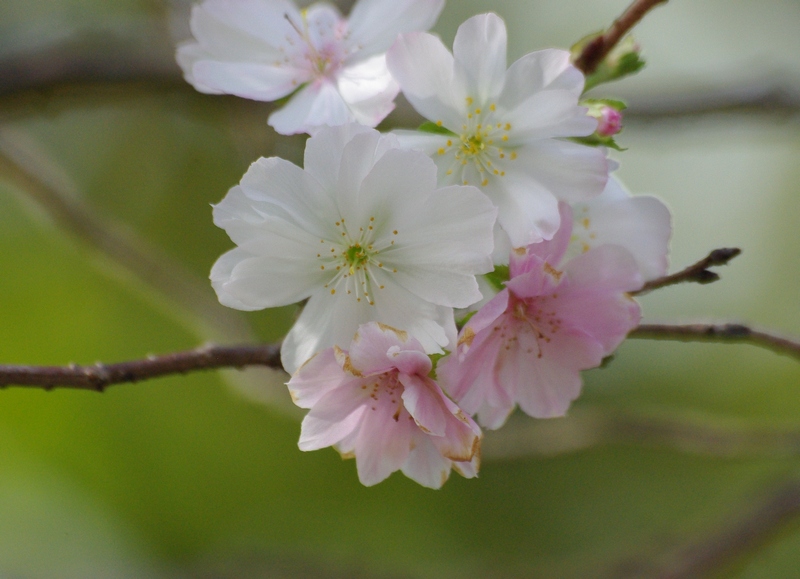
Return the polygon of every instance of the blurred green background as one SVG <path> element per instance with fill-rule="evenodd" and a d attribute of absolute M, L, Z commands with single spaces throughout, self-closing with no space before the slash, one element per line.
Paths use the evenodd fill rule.
<path fill-rule="evenodd" d="M 353 464 L 331 450 L 303 453 L 296 448 L 301 414 L 292 407 L 279 372 L 257 371 L 196 374 L 112 388 L 105 393 L 11 389 L 0 392 L 0 578 L 24 578 L 443 577 L 796 577 L 800 566 L 800 530 L 790 504 L 777 525 L 753 517 L 788 487 L 790 498 L 800 495 L 800 364 L 751 346 L 628 341 L 608 368 L 585 373 L 585 392 L 566 419 L 535 421 L 516 416 L 504 430 L 486 435 L 481 477 L 470 482 L 454 475 L 441 491 L 425 490 L 398 474 L 373 489 L 359 485 Z M 182 80 L 173 59 L 174 42 L 186 36 L 189 2 L 146 0 L 2 0 L 0 12 L 0 364 L 110 363 L 214 342 L 277 341 L 292 322 L 293 307 L 245 315 L 219 306 L 206 279 L 211 265 L 232 244 L 212 223 L 209 204 L 218 201 L 258 156 L 278 155 L 300 162 L 303 138 L 277 138 L 265 122 L 272 105 L 198 94 Z M 595 89 L 595 95 L 624 97 L 629 103 L 619 175 L 634 192 L 658 194 L 674 211 L 673 269 L 684 267 L 719 246 L 744 248 L 716 285 L 668 288 L 642 298 L 647 321 L 737 321 L 800 335 L 800 235 L 800 61 L 800 4 L 795 0 L 673 2 L 650 14 L 635 31 L 649 65 L 638 77 Z M 611 22 L 628 3 L 615 0 L 450 0 L 435 30 L 449 43 L 460 21 L 492 9 L 508 21 L 511 60 L 537 48 L 568 45 Z M 384 126 L 419 123 L 412 110 L 401 104 Z M 757 541 L 737 546 L 730 530 L 755 529 Z M 693 568 L 704 554 L 723 554 Z"/>

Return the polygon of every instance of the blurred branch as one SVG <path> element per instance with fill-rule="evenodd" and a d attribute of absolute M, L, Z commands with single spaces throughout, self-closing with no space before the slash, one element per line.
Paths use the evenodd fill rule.
<path fill-rule="evenodd" d="M 709 255 L 692 265 L 679 272 L 662 277 L 648 282 L 639 290 L 631 293 L 633 295 L 641 295 L 657 289 L 686 282 L 692 282 L 700 284 L 706 284 L 714 282 L 721 278 L 718 274 L 709 270 L 708 268 L 725 265 L 731 260 L 741 254 L 741 248 L 722 248 L 711 251 Z"/>
<path fill-rule="evenodd" d="M 534 420 L 519 414 L 513 415 L 501 430 L 485 432 L 482 447 L 483 461 L 502 461 L 538 457 L 556 456 L 608 445 L 633 445 L 651 448 L 666 448 L 689 454 L 722 458 L 763 457 L 784 458 L 800 456 L 800 429 L 757 425 L 743 421 L 719 420 L 709 416 L 676 416 L 674 412 L 669 414 L 653 414 L 578 405 L 566 417 L 548 420 Z"/>
<path fill-rule="evenodd" d="M 687 342 L 700 341 L 725 343 L 738 342 L 743 342 L 771 350 L 777 353 L 800 359 L 800 341 L 787 338 L 763 331 L 755 330 L 747 326 L 738 324 L 723 324 L 719 325 L 707 324 L 672 325 L 643 324 L 629 334 L 629 338 L 670 340 Z"/>
<path fill-rule="evenodd" d="M 34 147 L 27 145 L 22 137 L 6 130 L 0 130 L 0 178 L 9 181 L 28 199 L 32 200 L 58 225 L 140 280 L 147 284 L 180 308 L 171 310 L 190 315 L 184 318 L 196 326 L 201 320 L 201 333 L 214 339 L 243 341 L 252 339 L 252 333 L 246 323 L 220 306 L 209 287 L 181 265 L 119 223 L 106 216 L 100 217 L 81 201 L 70 182 L 49 159 L 37 153 Z"/>
<path fill-rule="evenodd" d="M 574 65 L 586 75 L 591 74 L 616 45 L 644 16 L 648 12 L 659 4 L 667 2 L 669 0 L 634 0 L 622 15 L 615 20 L 605 32 L 588 43 L 575 61 Z"/>
<path fill-rule="evenodd" d="M 689 579 L 714 576 L 763 546 L 772 539 L 784 528 L 795 521 L 800 515 L 800 480 L 793 479 L 771 489 L 761 497 L 754 500 L 744 500 L 746 511 L 736 519 L 720 526 L 710 534 L 687 543 L 659 557 L 648 557 L 644 559 L 622 561 L 609 576 L 621 579 L 645 578 L 650 579 Z"/>
<path fill-rule="evenodd" d="M 0 366 L 0 387 L 17 386 L 40 388 L 47 390 L 58 388 L 80 389 L 101 392 L 110 385 L 134 382 L 193 371 L 226 368 L 242 368 L 246 366 L 262 366 L 281 369 L 280 356 L 280 344 L 227 347 L 206 346 L 193 350 L 157 356 L 150 356 L 144 359 L 107 365 L 99 362 L 90 366 L 71 365 L 62 367 L 50 366 L 18 366 L 6 365 Z"/>

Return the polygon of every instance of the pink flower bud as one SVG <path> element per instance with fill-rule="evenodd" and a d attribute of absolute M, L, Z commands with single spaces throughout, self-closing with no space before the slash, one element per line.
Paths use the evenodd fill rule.
<path fill-rule="evenodd" d="M 603 137 L 610 137 L 620 132 L 622 125 L 622 113 L 619 111 L 609 106 L 605 106 L 601 109 L 598 121 L 597 134 Z"/>

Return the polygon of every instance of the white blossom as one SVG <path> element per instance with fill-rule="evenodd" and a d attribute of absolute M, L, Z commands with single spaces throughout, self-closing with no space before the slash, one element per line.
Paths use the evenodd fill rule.
<path fill-rule="evenodd" d="M 346 20 L 333 5 L 319 3 L 301 11 L 290 0 L 206 0 L 192 8 L 191 27 L 194 39 L 178 47 L 177 58 L 187 80 L 199 91 L 214 94 L 231 94 L 255 100 L 274 101 L 296 92 L 285 107 L 272 113 L 268 122 L 281 134 L 309 132 L 319 126 L 342 124 L 353 120 L 374 127 L 393 109 L 398 87 L 386 68 L 385 53 L 400 32 L 427 30 L 435 21 L 444 4 L 444 0 L 359 0 Z"/>
<path fill-rule="evenodd" d="M 401 35 L 386 57 L 389 69 L 398 81 L 404 94 L 417 111 L 448 133 L 397 131 L 403 144 L 430 154 L 439 168 L 440 183 L 476 185 L 499 207 L 498 224 L 509 236 L 513 247 L 521 247 L 553 237 L 560 224 L 558 201 L 576 202 L 587 200 L 601 193 L 609 176 L 605 151 L 568 141 L 563 138 L 591 135 L 598 124 L 578 103 L 584 84 L 583 75 L 570 63 L 568 51 L 551 49 L 527 54 L 506 69 L 506 30 L 503 21 L 493 13 L 470 18 L 457 31 L 452 55 L 437 37 L 421 32 Z"/>
<path fill-rule="evenodd" d="M 491 271 L 492 231 L 497 212 L 488 199 L 475 188 L 460 186 L 437 187 L 436 166 L 425 154 L 400 148 L 396 137 L 354 124 L 324 128 L 307 141 L 304 170 L 280 158 L 259 159 L 214 209 L 214 223 L 225 230 L 238 247 L 224 254 L 212 268 L 211 281 L 222 304 L 246 311 L 291 304 L 309 298 L 304 310 L 283 343 L 282 358 L 286 371 L 293 372 L 315 353 L 332 346 L 347 347 L 360 324 L 375 320 L 410 333 L 429 353 L 439 352 L 456 338 L 452 307 L 465 307 L 482 298 L 474 275 Z"/>

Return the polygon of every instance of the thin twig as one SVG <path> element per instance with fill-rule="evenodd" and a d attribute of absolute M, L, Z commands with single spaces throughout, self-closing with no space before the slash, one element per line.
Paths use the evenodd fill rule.
<path fill-rule="evenodd" d="M 725 265 L 731 260 L 741 254 L 742 250 L 738 248 L 721 248 L 712 251 L 703 259 L 679 272 L 662 277 L 648 282 L 639 290 L 631 295 L 641 295 L 660 288 L 685 282 L 692 282 L 702 284 L 713 283 L 721 278 L 718 274 L 709 270 L 708 268 Z"/>
<path fill-rule="evenodd" d="M 624 13 L 612 23 L 608 30 L 588 43 L 575 61 L 575 66 L 587 75 L 591 74 L 622 38 L 643 18 L 645 14 L 659 4 L 667 2 L 669 0 L 635 0 Z"/>
<path fill-rule="evenodd" d="M 193 350 L 157 356 L 150 356 L 144 359 L 105 365 L 101 363 L 89 366 L 68 365 L 63 367 L 53 366 L 22 366 L 0 365 L 0 387 L 17 386 L 51 389 L 58 388 L 80 389 L 101 392 L 109 386 L 201 370 L 228 368 L 242 368 L 246 366 L 259 366 L 280 369 L 280 344 L 274 345 L 248 345 L 228 347 L 206 346 Z"/>
<path fill-rule="evenodd" d="M 753 329 L 747 326 L 739 324 L 723 324 L 719 325 L 707 324 L 672 325 L 648 324 L 642 324 L 628 335 L 632 338 L 673 340 L 687 342 L 698 341 L 721 342 L 719 343 L 742 342 L 769 349 L 779 354 L 791 356 L 800 359 L 800 341 Z"/>

